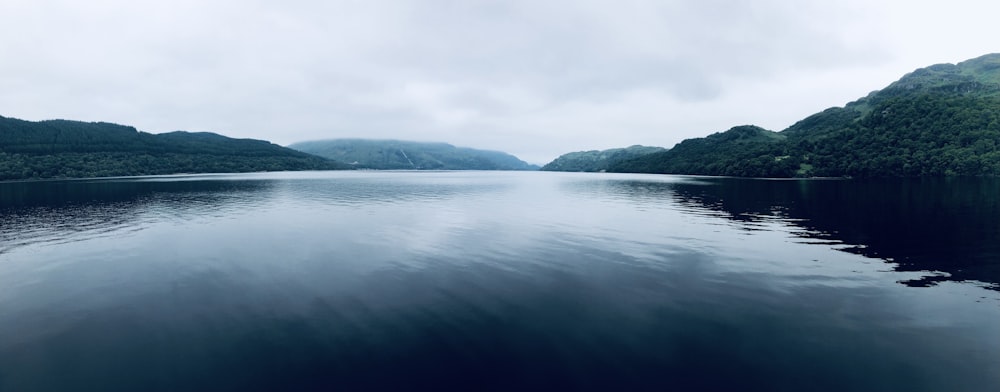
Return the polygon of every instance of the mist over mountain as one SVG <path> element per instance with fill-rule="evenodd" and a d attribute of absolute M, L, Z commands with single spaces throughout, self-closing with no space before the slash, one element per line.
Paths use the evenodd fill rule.
<path fill-rule="evenodd" d="M 393 170 L 537 170 L 538 166 L 529 164 L 512 155 L 503 152 L 459 147 L 444 143 L 403 141 L 398 140 L 342 139 L 334 139 L 295 143 L 288 147 L 293 149 L 346 163 L 358 168 Z"/>

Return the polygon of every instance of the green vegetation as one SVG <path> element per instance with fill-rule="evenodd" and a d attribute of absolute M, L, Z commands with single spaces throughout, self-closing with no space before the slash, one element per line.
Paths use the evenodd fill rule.
<path fill-rule="evenodd" d="M 607 171 L 611 165 L 650 154 L 666 151 L 666 149 L 659 147 L 651 147 L 635 145 L 625 148 L 619 148 L 600 151 L 585 151 L 568 153 L 559 157 L 552 162 L 542 167 L 541 170 L 546 171 L 591 172 L 598 172 Z"/>
<path fill-rule="evenodd" d="M 789 170 L 794 171 L 797 167 L 797 161 L 787 156 L 782 149 L 786 136 L 754 126 L 738 126 L 724 132 L 711 135 L 705 138 L 685 140 L 669 150 L 617 163 L 611 167 L 609 171 L 664 173 L 708 175 L 724 175 L 766 177 L 787 176 Z"/>
<path fill-rule="evenodd" d="M 764 177 L 846 176 L 855 177 L 968 176 L 1000 176 L 1000 54 L 992 54 L 957 64 L 940 64 L 914 71 L 883 89 L 842 107 L 831 108 L 806 118 L 778 133 L 751 126 L 738 127 L 703 138 L 685 140 L 670 150 L 616 163 L 608 171 Z"/>
<path fill-rule="evenodd" d="M 91 123 L 62 120 L 31 122 L 0 116 L 0 180 L 148 175 L 187 173 L 201 173 L 344 169 L 346 165 L 275 145 L 265 141 L 249 139 L 234 139 L 211 133 L 174 132 L 156 135 L 139 131 L 131 127 L 108 123 Z"/>
<path fill-rule="evenodd" d="M 444 143 L 431 143 L 391 140 L 337 139 L 295 143 L 290 148 L 347 163 L 359 168 L 391 170 L 397 169 L 420 170 L 538 170 L 537 166 L 529 164 L 507 153 L 459 147 Z"/>

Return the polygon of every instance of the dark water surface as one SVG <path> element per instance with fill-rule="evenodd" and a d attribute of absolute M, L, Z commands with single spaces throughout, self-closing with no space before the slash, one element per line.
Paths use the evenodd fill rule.
<path fill-rule="evenodd" d="M 478 172 L 315 172 L 301 173 L 190 176 L 0 184 L 0 391 L 505 390 L 984 391 L 1000 386 L 1000 181 L 984 179 L 861 181 L 771 181 L 635 175 Z"/>

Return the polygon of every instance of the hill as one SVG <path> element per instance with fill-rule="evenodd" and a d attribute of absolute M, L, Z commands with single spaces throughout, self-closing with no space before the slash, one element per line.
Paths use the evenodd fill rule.
<path fill-rule="evenodd" d="M 346 165 L 279 146 L 265 141 L 249 139 L 234 139 L 212 133 L 175 132 L 160 134 L 141 132 L 132 127 L 104 122 L 93 123 L 63 120 L 33 122 L 0 116 L 0 180 L 13 180 L 55 178 L 72 178 L 192 173 L 345 169 Z"/>
<path fill-rule="evenodd" d="M 739 127 L 703 138 L 685 140 L 669 151 L 652 154 L 612 165 L 608 171 L 765 177 L 843 176 L 850 177 L 899 177 L 959 175 L 972 176 L 1000 176 L 1000 54 L 991 54 L 956 64 L 940 64 L 915 70 L 885 88 L 844 106 L 831 108 L 808 117 L 780 132 L 773 132 L 754 127 Z"/>
<path fill-rule="evenodd" d="M 666 151 L 666 149 L 659 147 L 651 147 L 636 145 L 625 148 L 618 148 L 599 151 L 595 150 L 589 151 L 573 152 L 562 155 L 540 169 L 544 171 L 592 172 L 600 172 L 608 170 L 613 165 L 625 161 L 658 152 Z"/>
<path fill-rule="evenodd" d="M 289 148 L 350 164 L 360 168 L 391 170 L 403 169 L 408 170 L 538 170 L 537 166 L 529 164 L 509 154 L 501 152 L 459 147 L 444 143 L 435 143 L 389 140 L 349 139 L 333 139 L 329 140 L 310 141 L 291 144 Z"/>
<path fill-rule="evenodd" d="M 779 167 L 783 168 L 789 166 L 776 164 L 787 159 L 777 158 L 783 155 L 784 142 L 787 136 L 748 124 L 702 138 L 684 140 L 669 150 L 615 163 L 608 171 L 622 172 L 667 172 L 675 174 L 746 176 L 780 176 L 782 172 L 772 173 Z"/>

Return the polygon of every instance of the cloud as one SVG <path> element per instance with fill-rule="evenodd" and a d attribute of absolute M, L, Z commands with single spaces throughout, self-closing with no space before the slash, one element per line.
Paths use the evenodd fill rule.
<path fill-rule="evenodd" d="M 909 33 L 925 35 L 905 20 L 906 13 L 923 19 L 936 13 L 928 4 L 908 2 L 901 8 L 861 1 L 817 2 L 766 0 L 750 2 L 616 0 L 346 1 L 180 0 L 170 2 L 4 0 L 0 12 L 0 114 L 29 119 L 61 118 L 128 123 L 146 131 L 210 130 L 237 137 L 263 138 L 284 144 L 302 140 L 337 137 L 383 137 L 440 141 L 515 152 L 541 163 L 573 149 L 607 148 L 639 143 L 670 145 L 686 137 L 699 136 L 739 123 L 759 122 L 768 127 L 784 126 L 814 111 L 853 99 L 922 64 L 909 64 L 910 69 L 885 68 L 902 56 L 892 48 Z M 807 89 L 862 85 L 848 98 Z M 807 75 L 846 77 L 840 84 L 811 79 Z M 983 35 L 995 29 L 989 24 L 972 32 Z"/>

